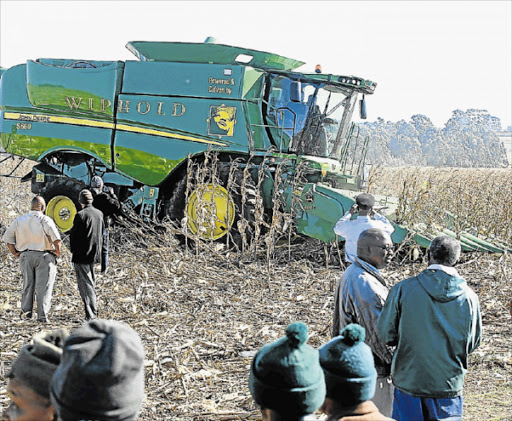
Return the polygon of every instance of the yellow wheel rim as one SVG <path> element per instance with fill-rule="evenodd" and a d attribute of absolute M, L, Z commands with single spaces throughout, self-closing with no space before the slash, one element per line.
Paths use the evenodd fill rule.
<path fill-rule="evenodd" d="M 193 234 L 198 234 L 205 239 L 218 239 L 226 235 L 232 225 L 235 218 L 235 206 L 233 201 L 224 187 L 212 184 L 198 186 L 190 195 L 186 208 L 186 213 L 188 217 L 188 227 Z"/>
<path fill-rule="evenodd" d="M 56 224 L 62 232 L 68 231 L 73 225 L 73 221 L 76 214 L 77 210 L 73 202 L 69 197 L 65 196 L 56 196 L 50 200 L 47 206 L 45 213 L 54 220 Z"/>

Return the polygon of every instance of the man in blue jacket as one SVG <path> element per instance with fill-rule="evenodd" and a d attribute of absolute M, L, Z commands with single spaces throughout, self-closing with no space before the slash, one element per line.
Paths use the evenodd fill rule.
<path fill-rule="evenodd" d="M 464 377 L 467 370 L 468 355 L 480 345 L 482 325 L 478 297 L 470 288 L 454 267 L 460 256 L 461 249 L 459 241 L 447 236 L 440 236 L 433 240 L 429 249 L 429 266 L 417 276 L 402 281 L 391 289 L 378 321 L 378 328 L 382 339 L 389 345 L 397 345 L 393 358 L 391 373 L 395 388 L 392 418 L 398 420 L 430 420 L 447 419 L 453 421 L 462 419 L 462 393 Z"/>

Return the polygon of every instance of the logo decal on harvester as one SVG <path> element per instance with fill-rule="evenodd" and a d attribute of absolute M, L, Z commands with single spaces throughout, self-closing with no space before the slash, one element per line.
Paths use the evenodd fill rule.
<path fill-rule="evenodd" d="M 236 113 L 236 107 L 228 107 L 223 104 L 219 106 L 210 106 L 210 115 L 208 119 L 208 135 L 227 136 L 233 136 L 234 132 L 234 127 L 236 123 L 235 117 Z"/>

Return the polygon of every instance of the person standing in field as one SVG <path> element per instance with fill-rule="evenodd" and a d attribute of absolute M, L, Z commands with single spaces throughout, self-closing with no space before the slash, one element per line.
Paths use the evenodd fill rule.
<path fill-rule="evenodd" d="M 461 248 L 459 241 L 447 236 L 441 236 L 434 239 L 429 248 L 429 266 L 417 276 L 405 280 L 395 285 L 391 290 L 378 322 L 378 328 L 384 341 L 389 345 L 396 346 L 392 367 L 392 377 L 395 387 L 392 418 L 399 420 L 428 420 L 437 419 L 462 420 L 463 400 L 462 393 L 464 377 L 467 370 L 468 355 L 480 345 L 482 324 L 478 297 L 470 288 L 454 267 L 460 256 Z"/>
<path fill-rule="evenodd" d="M 104 221 L 103 241 L 102 248 L 101 269 L 101 273 L 105 273 L 107 271 L 109 264 L 109 227 L 113 216 L 119 214 L 121 211 L 121 205 L 113 190 L 112 190 L 105 186 L 102 178 L 98 176 L 93 176 L 91 180 L 91 192 L 93 196 L 94 203 L 94 207 L 103 213 Z"/>
<path fill-rule="evenodd" d="M 361 325 L 366 331 L 366 343 L 371 348 L 378 376 L 374 396 L 372 400 L 382 414 L 388 417 L 391 416 L 393 395 L 393 387 L 389 378 L 393 353 L 391 348 L 386 345 L 381 338 L 377 329 L 377 322 L 381 311 L 388 295 L 388 289 L 385 281 L 379 270 L 385 267 L 391 260 L 393 253 L 393 245 L 389 234 L 379 229 L 371 228 L 361 233 L 357 243 L 357 256 L 354 261 L 343 274 L 342 278 L 338 281 L 335 294 L 335 304 L 332 337 L 337 337 L 345 326 L 353 323 Z"/>
<path fill-rule="evenodd" d="M 72 259 L 77 277 L 77 281 L 80 294 L 85 310 L 85 319 L 89 320 L 97 318 L 97 308 L 95 288 L 96 284 L 94 269 L 94 263 L 101 263 L 101 257 L 104 226 L 103 214 L 97 209 L 92 206 L 93 200 L 93 196 L 89 190 L 82 190 L 79 195 L 79 201 L 82 205 L 82 209 L 75 216 L 72 229 L 70 231 L 70 246 L 72 255 Z"/>
<path fill-rule="evenodd" d="M 43 214 L 45 207 L 45 200 L 40 196 L 36 196 L 32 199 L 30 212 L 14 220 L 4 234 L 3 239 L 12 254 L 20 259 L 20 266 L 24 281 L 21 306 L 21 317 L 31 319 L 35 295 L 37 299 L 37 320 L 46 324 L 51 306 L 51 299 L 57 271 L 57 260 L 60 256 L 60 247 L 61 239 L 60 234 L 53 220 L 49 217 Z"/>
<path fill-rule="evenodd" d="M 367 229 L 374 228 L 380 229 L 390 235 L 394 232 L 394 227 L 385 217 L 377 213 L 373 208 L 375 204 L 375 199 L 373 195 L 366 193 L 362 193 L 355 198 L 356 202 L 343 217 L 339 219 L 334 228 L 334 232 L 345 239 L 345 260 L 349 263 L 353 263 L 357 254 L 357 242 L 360 234 Z M 351 218 L 357 213 L 356 219 Z"/>

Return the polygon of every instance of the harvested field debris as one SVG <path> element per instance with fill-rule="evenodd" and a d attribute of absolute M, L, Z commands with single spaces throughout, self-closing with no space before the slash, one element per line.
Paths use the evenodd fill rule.
<path fill-rule="evenodd" d="M 249 365 L 254 351 L 282 336 L 287 325 L 295 320 L 305 321 L 310 331 L 309 345 L 317 347 L 329 340 L 332 318 L 334 286 L 344 268 L 339 248 L 300 237 L 285 238 L 275 243 L 271 254 L 265 249 L 247 254 L 225 252 L 221 243 L 195 243 L 193 247 L 184 247 L 174 236 L 174 228 L 166 224 L 161 230 L 124 221 L 111 231 L 112 249 L 110 270 L 96 279 L 100 317 L 126 322 L 140 334 L 145 347 L 146 394 L 139 420 L 257 420 L 261 418 L 248 390 Z M 480 297 L 484 326 L 483 343 L 472 356 L 465 385 L 465 420 L 512 420 L 512 324 L 508 306 L 512 297 L 512 257 L 508 254 L 466 253 L 458 269 Z M 19 319 L 22 280 L 18 264 L 5 245 L 0 246 L 0 408 L 4 409 L 7 403 L 5 373 L 21 348 L 38 330 L 59 327 L 77 328 L 83 321 L 84 315 L 65 239 L 52 302 L 51 323 L 47 325 Z M 0 233 L 16 217 L 27 212 L 31 196 L 29 184 L 19 184 L 18 180 L 0 178 Z M 425 261 L 407 262 L 398 255 L 384 273 L 391 285 L 424 269 Z"/>

